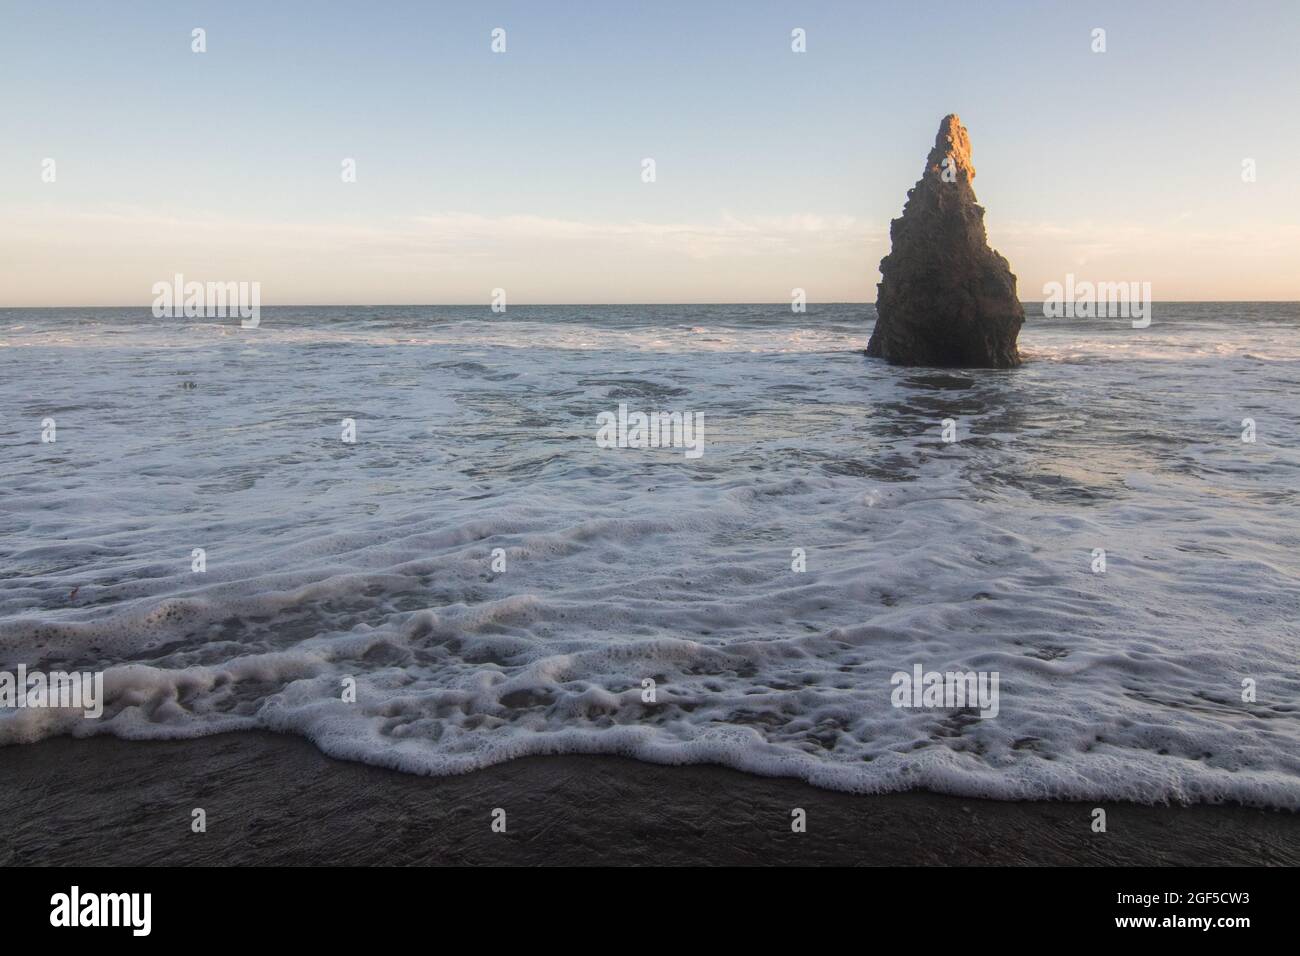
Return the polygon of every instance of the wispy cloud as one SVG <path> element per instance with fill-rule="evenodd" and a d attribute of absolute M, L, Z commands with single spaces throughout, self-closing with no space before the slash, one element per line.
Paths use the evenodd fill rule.
<path fill-rule="evenodd" d="M 494 287 L 508 288 L 516 302 L 777 301 L 788 298 L 793 287 L 803 287 L 814 301 L 873 300 L 879 259 L 889 251 L 888 226 L 847 215 L 796 213 L 780 216 L 744 216 L 723 212 L 694 221 L 594 221 L 526 214 L 492 216 L 458 211 L 433 211 L 373 221 L 287 221 L 208 210 L 156 209 L 118 205 L 81 209 L 51 204 L 19 208 L 0 220 L 0 305 L 145 303 L 151 283 L 179 271 L 198 278 L 261 280 L 266 302 L 483 302 Z M 1193 215 L 1163 222 L 1041 221 L 988 222 L 991 243 L 1010 259 L 1026 300 L 1069 271 L 1094 280 L 1151 280 L 1157 295 L 1222 299 L 1223 276 L 1230 275 L 1257 298 L 1296 298 L 1300 223 L 1263 230 L 1206 222 Z"/>
<path fill-rule="evenodd" d="M 381 302 L 394 295 L 403 300 L 446 301 L 483 296 L 485 287 L 509 286 L 552 301 L 621 300 L 622 291 L 641 302 L 669 276 L 686 278 L 688 294 L 715 298 L 789 297 L 791 284 L 821 288 L 824 297 L 861 298 L 868 293 L 886 230 L 850 216 L 804 215 L 748 217 L 724 213 L 697 222 L 585 221 L 526 214 L 496 216 L 440 211 L 365 223 L 276 221 L 203 210 L 157 210 L 123 205 L 86 210 L 31 208 L 17 211 L 0 229 L 0 249 L 25 305 L 51 291 L 31 287 L 50 281 L 43 271 L 71 266 L 117 276 L 113 296 L 133 295 L 136 302 L 152 282 L 175 271 L 235 278 L 264 278 L 269 301 L 323 301 L 346 275 L 350 296 Z M 830 289 L 836 269 L 850 280 Z M 121 268 L 103 268 L 117 256 Z"/>

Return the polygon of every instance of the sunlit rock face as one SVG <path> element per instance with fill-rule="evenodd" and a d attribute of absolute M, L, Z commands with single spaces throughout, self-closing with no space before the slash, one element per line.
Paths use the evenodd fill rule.
<path fill-rule="evenodd" d="M 909 194 L 901 217 L 891 221 L 892 251 L 882 260 L 877 302 L 878 320 L 866 350 L 868 355 L 907 366 L 1010 368 L 1020 364 L 1016 341 L 1025 316 L 1007 260 L 989 247 L 983 220 L 984 209 L 978 205 L 971 183 L 975 175 L 968 132 L 955 114 L 944 117 L 922 176 Z"/>

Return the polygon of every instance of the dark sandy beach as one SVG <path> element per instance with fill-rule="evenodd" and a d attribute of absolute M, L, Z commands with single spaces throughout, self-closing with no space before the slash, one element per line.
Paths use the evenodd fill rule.
<path fill-rule="evenodd" d="M 1108 833 L 1091 832 L 1091 804 L 976 800 L 922 793 L 858 796 L 820 790 L 797 781 L 756 777 L 714 766 L 662 767 L 615 757 L 577 756 L 526 758 L 455 778 L 420 777 L 329 759 L 304 740 L 265 733 L 237 733 L 184 741 L 134 742 L 111 739 L 52 739 L 34 745 L 0 748 L 0 865 L 226 865 L 594 864 L 1037 865 L 1294 865 L 1300 862 L 1300 815 L 1230 806 L 1156 807 L 1107 803 Z M 207 812 L 207 833 L 191 833 L 191 811 L 200 806 Z M 807 810 L 807 833 L 790 832 L 791 808 Z M 506 810 L 506 833 L 491 832 L 492 810 Z"/>

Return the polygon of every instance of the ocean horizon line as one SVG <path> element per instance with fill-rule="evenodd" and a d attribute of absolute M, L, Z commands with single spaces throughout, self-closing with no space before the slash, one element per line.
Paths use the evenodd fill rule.
<path fill-rule="evenodd" d="M 624 308 L 657 307 L 781 306 L 789 309 L 790 301 L 641 302 L 512 302 L 508 308 L 615 307 Z M 459 308 L 480 307 L 491 310 L 491 301 L 484 302 L 368 303 L 297 303 L 263 304 L 262 309 L 343 308 Z M 129 304 L 0 305 L 0 311 L 20 311 L 78 309 L 152 309 L 152 303 Z M 1152 299 L 1153 304 L 1176 305 L 1201 304 L 1300 304 L 1300 299 Z M 808 301 L 806 306 L 876 306 L 876 301 Z M 1020 299 L 1023 305 L 1042 305 L 1045 299 Z"/>

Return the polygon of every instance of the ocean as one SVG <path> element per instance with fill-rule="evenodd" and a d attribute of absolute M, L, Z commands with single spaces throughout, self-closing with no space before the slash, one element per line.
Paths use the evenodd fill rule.
<path fill-rule="evenodd" d="M 610 752 L 662 764 L 712 763 L 862 794 L 914 789 L 993 798 L 1224 802 L 1300 810 L 1300 304 L 1156 303 L 1146 330 L 1121 319 L 1047 319 L 1028 305 L 1019 370 L 896 369 L 862 355 L 875 317 L 871 305 L 609 306 L 263 308 L 259 329 L 240 329 L 238 319 L 156 319 L 145 309 L 0 309 L 0 670 L 102 672 L 103 715 L 93 720 L 70 708 L 0 707 L 0 744 L 22 745 L 54 735 L 185 738 L 253 727 L 304 736 L 328 755 L 428 775 L 458 774 L 525 755 Z M 997 709 L 899 699 L 897 677 L 917 672 L 996 676 Z M 697 457 L 666 431 L 664 448 L 596 441 L 601 420 L 662 412 L 699 422 Z"/>

